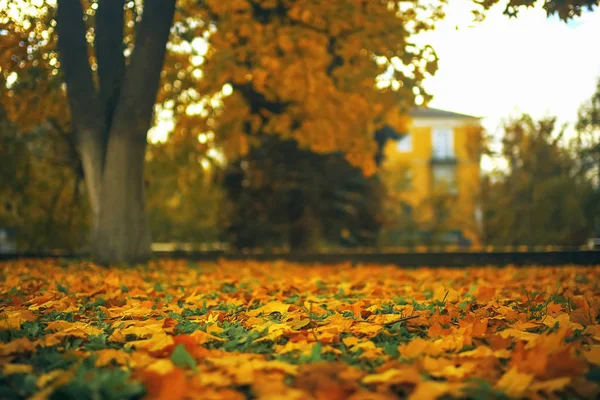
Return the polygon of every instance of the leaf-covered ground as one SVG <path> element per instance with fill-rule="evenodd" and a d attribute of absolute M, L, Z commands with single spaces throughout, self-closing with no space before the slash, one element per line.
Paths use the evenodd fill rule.
<path fill-rule="evenodd" d="M 251 263 L 193 264 L 182 261 L 162 261 L 132 269 L 105 269 L 84 263 L 68 265 L 51 259 L 0 263 L 0 399 L 34 398 L 111 399 L 132 398 L 201 399 L 330 399 L 537 398 L 592 399 L 599 395 L 600 369 L 599 281 L 600 267 L 431 269 L 402 270 L 394 267 L 298 266 L 280 263 Z"/>

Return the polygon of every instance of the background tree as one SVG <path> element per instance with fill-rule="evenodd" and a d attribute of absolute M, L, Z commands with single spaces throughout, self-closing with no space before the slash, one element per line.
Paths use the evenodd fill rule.
<path fill-rule="evenodd" d="M 219 166 L 214 164 L 206 154 L 210 149 L 208 142 L 201 143 L 198 139 L 198 131 L 184 127 L 176 126 L 165 142 L 150 143 L 148 146 L 146 168 L 147 198 L 149 221 L 153 234 L 153 239 L 158 242 L 181 242 L 210 243 L 219 241 L 219 205 L 225 200 L 223 190 L 214 182 Z"/>
<path fill-rule="evenodd" d="M 292 250 L 316 248 L 320 238 L 329 238 L 338 243 L 342 234 L 347 244 L 374 243 L 380 210 L 375 211 L 377 179 L 362 178 L 358 166 L 367 177 L 375 172 L 377 144 L 373 136 L 389 109 L 407 109 L 413 105 L 417 94 L 424 100 L 429 97 L 420 86 L 424 77 L 435 72 L 437 60 L 430 47 L 419 48 L 410 41 L 412 35 L 433 27 L 432 22 L 442 17 L 439 5 L 427 6 L 402 1 L 386 3 L 336 0 L 331 2 L 245 1 L 227 3 L 208 1 L 201 6 L 203 19 L 211 21 L 207 28 L 208 49 L 202 67 L 204 76 L 199 85 L 201 93 L 217 95 L 225 88 L 226 96 L 214 107 L 207 106 L 206 129 L 214 130 L 232 162 L 226 188 L 233 203 L 229 210 L 226 234 L 238 247 L 287 244 Z M 242 141 L 250 146 L 235 146 Z"/>
<path fill-rule="evenodd" d="M 575 155 L 579 171 L 580 179 L 588 180 L 591 183 L 592 191 L 585 204 L 586 213 L 590 216 L 592 227 L 592 234 L 596 237 L 600 236 L 600 80 L 599 78 L 595 92 L 590 99 L 583 103 L 578 112 L 578 120 L 576 126 L 577 135 L 571 143 L 571 148 Z"/>
<path fill-rule="evenodd" d="M 295 139 L 300 146 L 321 153 L 341 151 L 352 164 L 361 167 L 368 176 L 375 171 L 374 156 L 376 149 L 373 133 L 386 111 L 393 107 L 408 108 L 414 104 L 415 94 L 428 98 L 421 85 L 425 76 L 434 72 L 437 67 L 436 55 L 429 46 L 419 47 L 410 41 L 412 35 L 433 27 L 433 23 L 442 16 L 440 5 L 426 6 L 404 1 L 384 2 L 346 1 L 336 0 L 328 2 L 298 1 L 238 1 L 225 3 L 212 0 L 199 4 L 201 18 L 208 23 L 204 25 L 207 49 L 202 65 L 203 77 L 196 86 L 199 92 L 209 96 L 220 93 L 225 87 L 228 95 L 216 107 L 206 104 L 206 130 L 214 130 L 220 140 L 238 142 L 245 139 L 259 146 L 262 136 L 277 135 L 284 139 Z"/>
<path fill-rule="evenodd" d="M 223 223 L 225 239 L 237 248 L 273 247 L 288 248 L 293 251 L 304 251 L 333 246 L 372 246 L 376 244 L 382 217 L 381 203 L 383 188 L 377 176 L 365 177 L 360 169 L 349 164 L 342 153 L 320 154 L 299 147 L 295 140 L 283 140 L 272 136 L 263 140 L 262 145 L 254 148 L 235 163 L 230 163 L 224 179 L 224 186 L 229 200 Z"/>
<path fill-rule="evenodd" d="M 16 125 L 8 120 L 4 111 L 0 107 L 0 158 L 3 166 L 0 170 L 0 229 L 8 229 L 14 232 L 18 250 L 25 251 L 56 249 L 77 250 L 87 244 L 86 236 L 81 234 L 89 226 L 88 211 L 82 189 L 82 167 L 74 145 L 70 140 L 74 136 L 48 123 L 26 132 L 21 132 Z"/>
<path fill-rule="evenodd" d="M 587 10 L 591 11 L 600 4 L 600 0 L 563 0 L 559 1 L 553 0 L 543 0 L 542 6 L 548 15 L 558 15 L 561 20 L 567 21 L 576 17 L 580 16 L 583 10 Z M 510 17 L 517 17 L 520 9 L 524 8 L 537 6 L 538 2 L 531 0 L 507 0 L 504 13 Z M 484 18 L 486 14 L 480 10 L 486 10 L 502 1 L 503 0 L 473 0 L 480 7 L 474 10 L 474 15 L 479 19 Z"/>
<path fill-rule="evenodd" d="M 590 234 L 590 226 L 585 204 L 591 190 L 590 182 L 578 174 L 576 160 L 568 150 L 559 144 L 565 130 L 557 131 L 554 117 L 536 122 L 526 114 L 519 118 L 509 121 L 505 126 L 505 135 L 502 141 L 501 157 L 507 162 L 506 172 L 497 172 L 485 179 L 483 194 L 485 234 L 487 244 L 510 245 L 582 245 Z"/>

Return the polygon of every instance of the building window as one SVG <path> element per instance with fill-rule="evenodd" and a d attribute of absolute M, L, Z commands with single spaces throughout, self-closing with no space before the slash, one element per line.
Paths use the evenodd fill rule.
<path fill-rule="evenodd" d="M 444 191 L 448 193 L 454 194 L 458 194 L 458 189 L 456 173 L 456 165 L 450 164 L 440 164 L 433 166 L 433 183 L 435 189 Z"/>
<path fill-rule="evenodd" d="M 450 159 L 454 158 L 454 137 L 453 133 L 452 128 L 434 128 L 432 133 L 433 147 L 433 159 Z"/>
<path fill-rule="evenodd" d="M 412 150 L 412 137 L 410 134 L 406 134 L 399 139 L 398 139 L 396 147 L 399 152 L 411 152 Z"/>

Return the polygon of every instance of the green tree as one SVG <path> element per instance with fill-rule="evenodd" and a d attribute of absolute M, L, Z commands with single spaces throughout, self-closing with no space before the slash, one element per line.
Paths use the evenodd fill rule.
<path fill-rule="evenodd" d="M 599 0 L 563 0 L 559 1 L 553 0 L 544 0 L 542 6 L 548 15 L 558 15 L 563 21 L 567 21 L 576 17 L 580 16 L 583 10 L 587 10 L 591 11 L 600 4 Z M 517 17 L 520 8 L 535 7 L 539 3 L 534 0 L 508 0 L 504 13 L 510 17 Z M 473 0 L 476 4 L 485 10 L 500 2 L 500 0 Z M 485 15 L 476 10 L 476 16 L 481 18 Z"/>
<path fill-rule="evenodd" d="M 15 230 L 18 250 L 25 251 L 56 249 L 77 250 L 87 243 L 87 237 L 81 234 L 88 226 L 88 211 L 82 191 L 82 170 L 79 158 L 72 142 L 73 135 L 52 124 L 44 124 L 28 132 L 22 132 L 8 120 L 4 111 L 0 107 L 0 158 L 3 166 L 0 170 L 0 227 Z"/>
<path fill-rule="evenodd" d="M 269 137 L 264 139 L 261 146 L 254 147 L 247 155 L 230 164 L 223 182 L 229 201 L 226 205 L 223 224 L 224 238 L 236 248 L 288 248 L 292 251 L 306 251 L 324 247 L 351 246 L 372 246 L 376 243 L 382 217 L 381 201 L 383 188 L 377 176 L 365 177 L 360 169 L 351 165 L 342 153 L 320 154 L 299 147 L 295 141 Z"/>
<path fill-rule="evenodd" d="M 584 206 L 591 190 L 590 182 L 578 174 L 576 160 L 568 150 L 559 144 L 565 129 L 557 131 L 554 117 L 536 122 L 527 114 L 506 123 L 501 156 L 507 163 L 506 170 L 488 176 L 484 183 L 483 198 L 486 243 L 500 245 L 582 245 L 590 233 L 589 217 Z"/>
<path fill-rule="evenodd" d="M 596 237 L 600 236 L 600 78 L 596 86 L 596 90 L 592 97 L 582 104 L 578 113 L 578 120 L 576 126 L 577 135 L 572 142 L 572 150 L 575 154 L 581 178 L 590 181 L 592 186 L 592 191 L 585 204 L 586 213 L 590 216 L 593 229 L 593 233 Z"/>
<path fill-rule="evenodd" d="M 214 181 L 220 166 L 212 163 L 206 155 L 208 143 L 199 143 L 197 131 L 189 129 L 177 129 L 163 142 L 149 144 L 146 159 L 147 202 L 148 206 L 149 222 L 153 232 L 153 239 L 158 242 L 217 242 L 219 238 L 219 206 L 224 200 L 222 190 Z"/>

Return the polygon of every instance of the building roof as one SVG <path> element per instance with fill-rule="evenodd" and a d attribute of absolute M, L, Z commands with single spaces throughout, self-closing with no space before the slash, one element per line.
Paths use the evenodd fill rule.
<path fill-rule="evenodd" d="M 410 116 L 414 118 L 439 118 L 462 119 L 479 119 L 480 117 L 473 116 L 439 109 L 426 107 L 414 107 L 410 112 Z"/>

